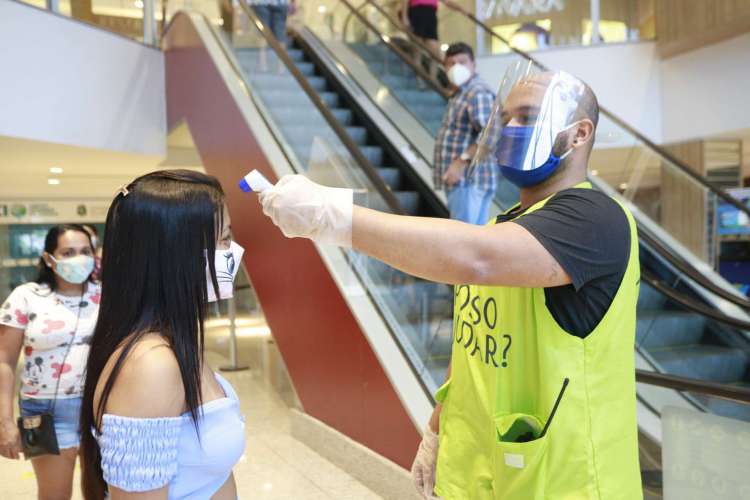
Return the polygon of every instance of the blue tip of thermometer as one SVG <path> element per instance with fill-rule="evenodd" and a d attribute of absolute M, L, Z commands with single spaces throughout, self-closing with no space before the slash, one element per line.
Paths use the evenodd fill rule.
<path fill-rule="evenodd" d="M 244 192 L 255 192 L 259 193 L 274 186 L 257 170 L 252 170 L 239 181 L 239 187 Z"/>

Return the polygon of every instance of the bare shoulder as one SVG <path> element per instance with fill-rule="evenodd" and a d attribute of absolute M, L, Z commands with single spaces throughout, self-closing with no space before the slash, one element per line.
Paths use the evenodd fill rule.
<path fill-rule="evenodd" d="M 183 413 L 185 405 L 183 383 L 177 360 L 169 344 L 157 334 L 149 334 L 138 340 L 124 360 L 107 402 L 105 412 L 111 414 L 131 417 L 148 418 L 177 416 Z M 103 381 L 109 374 L 121 352 L 118 348 L 113 354 L 106 366 L 98 385 L 97 392 L 104 387 Z"/>

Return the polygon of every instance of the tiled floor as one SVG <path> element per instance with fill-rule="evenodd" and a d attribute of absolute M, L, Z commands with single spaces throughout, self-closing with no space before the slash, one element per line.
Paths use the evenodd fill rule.
<path fill-rule="evenodd" d="M 287 381 L 282 363 L 263 323 L 249 318 L 240 319 L 238 331 L 239 360 L 252 365 L 250 370 L 223 374 L 238 391 L 247 423 L 246 452 L 234 470 L 240 499 L 320 499 L 373 500 L 381 498 L 312 450 L 290 436 L 289 404 L 294 404 L 294 396 Z M 36 495 L 35 479 L 30 462 L 0 459 L 0 500 L 33 499 Z M 227 353 L 226 326 L 215 321 L 207 333 L 208 361 L 214 369 L 227 363 L 227 359 L 223 354 Z M 77 490 L 72 498 L 80 499 L 81 495 Z"/>

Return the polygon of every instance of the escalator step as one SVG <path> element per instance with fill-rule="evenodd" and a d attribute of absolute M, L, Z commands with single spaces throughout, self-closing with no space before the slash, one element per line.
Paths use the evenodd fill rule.
<path fill-rule="evenodd" d="M 300 62 L 296 64 L 297 67 L 303 75 L 308 76 L 314 76 L 315 72 L 315 67 L 313 63 L 307 62 Z"/>
<path fill-rule="evenodd" d="M 288 48 L 287 53 L 292 60 L 296 62 L 299 62 L 304 61 L 304 53 L 302 50 L 298 49 L 289 49 Z"/>
<path fill-rule="evenodd" d="M 666 297 L 655 289 L 642 281 L 640 289 L 637 306 L 639 313 L 642 311 L 657 310 L 661 309 L 666 301 Z"/>
<path fill-rule="evenodd" d="M 740 403 L 715 397 L 706 396 L 695 394 L 695 397 L 705 405 L 709 409 L 711 413 L 727 417 L 746 421 L 750 421 L 750 405 Z M 740 382 L 732 385 L 735 385 L 739 387 L 750 388 L 750 382 Z"/>
<path fill-rule="evenodd" d="M 402 207 L 405 212 L 410 215 L 414 215 L 417 213 L 419 206 L 419 194 L 414 191 L 401 191 L 397 192 L 394 192 L 394 194 L 398 200 Z"/>
<path fill-rule="evenodd" d="M 331 92 L 321 92 L 319 95 L 325 104 L 330 108 L 336 108 L 339 104 L 339 97 L 337 93 Z"/>
<path fill-rule="evenodd" d="M 339 123 L 346 126 L 352 123 L 353 118 L 353 114 L 350 109 L 342 108 L 335 108 L 330 110 L 331 111 Z"/>
<path fill-rule="evenodd" d="M 358 145 L 362 145 L 366 144 L 367 140 L 367 131 L 364 127 L 354 126 L 347 126 L 346 130 L 348 134 L 354 142 Z"/>
<path fill-rule="evenodd" d="M 648 349 L 662 348 L 671 346 L 675 347 L 699 343 L 704 334 L 706 326 L 706 317 L 693 313 L 677 311 L 639 311 L 637 319 L 636 341 L 638 345 Z"/>
<path fill-rule="evenodd" d="M 400 186 L 401 176 L 400 171 L 396 168 L 378 168 L 377 170 L 379 175 L 384 181 L 392 190 L 396 190 Z"/>
<path fill-rule="evenodd" d="M 360 149 L 369 162 L 375 167 L 382 165 L 383 159 L 383 151 L 381 147 L 375 146 L 362 146 Z"/>
<path fill-rule="evenodd" d="M 325 78 L 318 76 L 314 76 L 306 78 L 310 84 L 316 91 L 321 92 L 326 90 L 327 84 Z"/>
<path fill-rule="evenodd" d="M 685 377 L 722 383 L 730 383 L 740 380 L 744 377 L 747 365 L 750 360 L 748 354 L 740 349 L 711 345 L 692 345 L 662 350 L 650 353 L 654 359 L 661 367 L 665 373 Z"/>

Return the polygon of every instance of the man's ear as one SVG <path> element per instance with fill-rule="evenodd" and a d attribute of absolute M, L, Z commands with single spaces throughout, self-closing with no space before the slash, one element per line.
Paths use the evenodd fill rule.
<path fill-rule="evenodd" d="M 580 121 L 576 128 L 575 134 L 573 138 L 573 145 L 578 146 L 593 141 L 595 132 L 595 128 L 592 121 L 588 119 L 585 119 Z"/>

